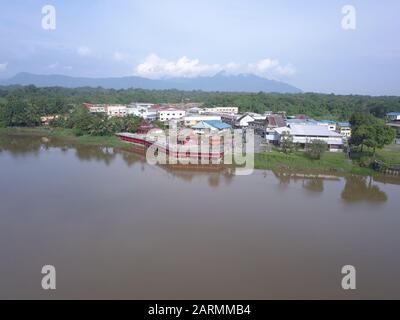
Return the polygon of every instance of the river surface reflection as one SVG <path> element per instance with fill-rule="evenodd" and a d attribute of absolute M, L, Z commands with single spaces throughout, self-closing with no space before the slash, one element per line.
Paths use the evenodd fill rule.
<path fill-rule="evenodd" d="M 148 165 L 143 157 L 123 150 L 67 144 L 62 140 L 12 135 L 0 137 L 0 211 L 0 298 L 78 298 L 197 299 L 340 298 L 400 298 L 400 259 L 398 253 L 400 240 L 399 185 L 396 179 L 354 176 L 340 177 L 322 175 L 314 176 L 285 172 L 257 171 L 251 176 L 234 176 L 229 169 L 212 172 L 183 170 Z M 41 266 L 51 264 L 57 268 L 57 290 L 51 293 L 40 290 Z M 347 293 L 341 289 L 341 267 L 350 264 L 356 266 L 358 290 Z"/>

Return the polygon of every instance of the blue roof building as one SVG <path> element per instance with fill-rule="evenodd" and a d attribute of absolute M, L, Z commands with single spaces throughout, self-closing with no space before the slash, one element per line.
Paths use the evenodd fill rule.
<path fill-rule="evenodd" d="M 207 124 L 213 127 L 218 129 L 219 130 L 229 129 L 233 127 L 232 126 L 222 121 L 218 120 L 206 120 L 208 121 L 203 121 Z"/>

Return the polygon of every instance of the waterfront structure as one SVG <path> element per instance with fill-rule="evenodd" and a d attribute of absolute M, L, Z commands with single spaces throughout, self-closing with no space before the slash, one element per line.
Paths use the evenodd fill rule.
<path fill-rule="evenodd" d="M 337 126 L 337 132 L 344 137 L 349 138 L 351 137 L 352 133 L 352 131 L 351 126 L 349 122 L 339 122 Z"/>
<path fill-rule="evenodd" d="M 221 145 L 219 139 L 208 139 L 207 144 L 208 148 L 204 148 L 199 142 L 197 138 L 194 136 L 186 140 L 171 142 L 167 139 L 164 141 L 156 136 L 148 135 L 150 134 L 117 133 L 116 136 L 121 140 L 125 142 L 141 146 L 145 148 L 151 147 L 156 148 L 159 153 L 163 153 L 170 158 L 186 160 L 191 159 L 199 161 L 208 160 L 210 164 L 220 164 L 224 158 L 224 150 L 223 145 Z"/>
<path fill-rule="evenodd" d="M 290 135 L 293 139 L 293 142 L 303 148 L 314 140 L 318 140 L 323 141 L 328 144 L 329 151 L 335 152 L 336 151 L 342 151 L 344 144 L 343 136 L 336 132 L 330 131 L 327 127 L 318 125 L 305 125 L 291 124 L 286 127 L 277 128 L 275 131 L 278 136 L 278 143 L 281 143 L 283 137 L 286 134 Z"/>
<path fill-rule="evenodd" d="M 211 121 L 209 120 L 221 121 L 221 116 L 217 115 L 188 115 L 183 118 L 184 125 L 188 127 L 191 127 L 197 124 L 202 121 Z"/>

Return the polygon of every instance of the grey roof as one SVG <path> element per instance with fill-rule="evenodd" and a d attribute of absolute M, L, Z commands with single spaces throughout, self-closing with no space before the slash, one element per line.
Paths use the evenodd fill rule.
<path fill-rule="evenodd" d="M 286 131 L 290 133 L 291 135 L 302 136 L 306 136 L 327 137 L 342 137 L 339 133 L 332 131 L 329 130 L 326 126 L 314 125 L 298 125 L 292 124 L 288 127 L 283 127 L 275 129 L 279 134 L 281 134 Z"/>

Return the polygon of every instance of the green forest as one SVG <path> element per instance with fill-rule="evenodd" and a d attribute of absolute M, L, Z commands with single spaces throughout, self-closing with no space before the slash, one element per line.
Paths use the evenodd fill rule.
<path fill-rule="evenodd" d="M 205 107 L 220 106 L 236 106 L 240 108 L 240 112 L 251 112 L 262 113 L 266 111 L 286 111 L 288 115 L 307 114 L 317 119 L 328 118 L 339 121 L 349 120 L 350 116 L 355 112 L 362 112 L 369 113 L 379 118 L 384 118 L 387 112 L 400 112 L 400 97 L 390 96 L 373 97 L 369 96 L 305 93 L 299 94 L 235 93 L 192 91 L 164 90 L 149 90 L 135 89 L 119 90 L 96 88 L 81 88 L 73 89 L 56 87 L 40 88 L 33 86 L 9 86 L 0 88 L 0 117 L 4 117 L 4 113 L 11 112 L 15 115 L 15 125 L 28 126 L 36 124 L 39 116 L 65 113 L 85 102 L 93 103 L 126 104 L 134 102 L 165 103 L 171 104 L 192 102 L 203 103 Z"/>

